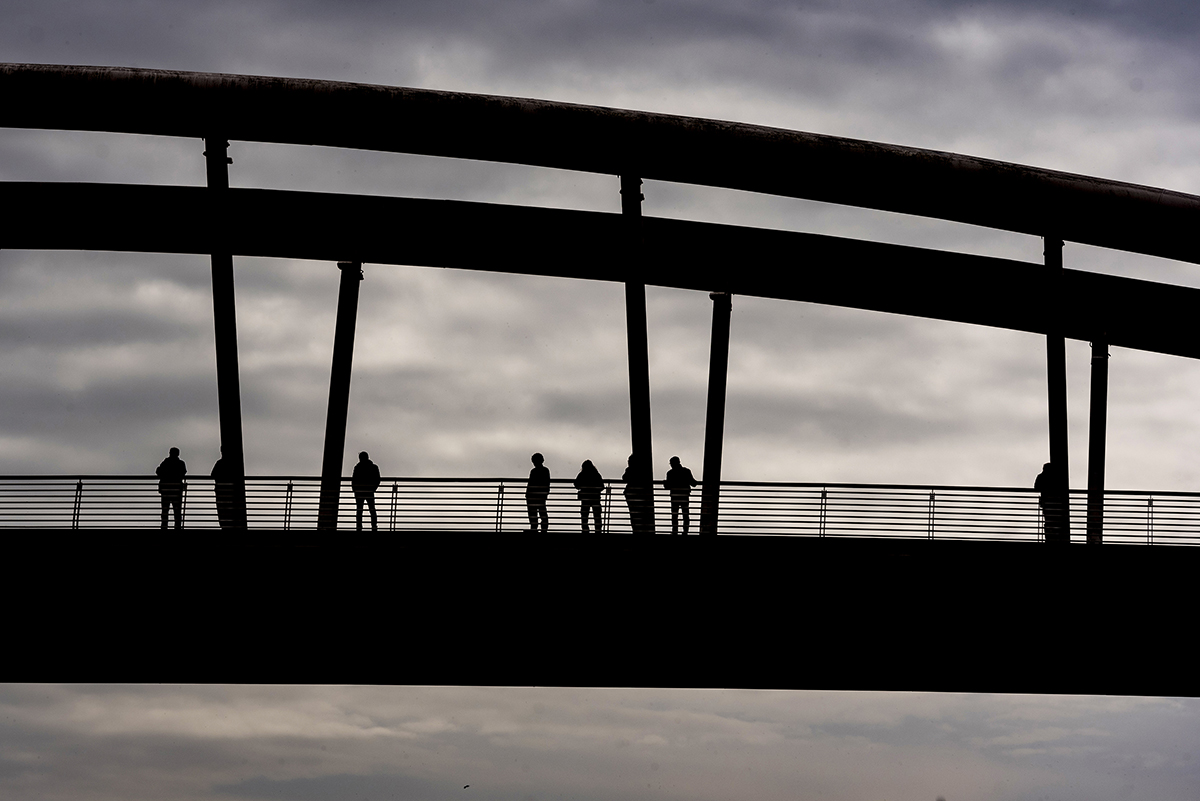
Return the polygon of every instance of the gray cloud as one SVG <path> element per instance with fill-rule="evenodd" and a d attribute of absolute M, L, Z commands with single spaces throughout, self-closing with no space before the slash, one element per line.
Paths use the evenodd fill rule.
<path fill-rule="evenodd" d="M 0 789 L 6 798 L 242 799 L 423 798 L 577 799 L 718 799 L 750 793 L 767 801 L 822 793 L 837 800 L 887 793 L 968 799 L 1053 796 L 1075 801 L 1131 785 L 1141 794 L 1169 800 L 1188 798 L 1197 767 L 1186 746 L 1196 736 L 1196 704 L 1190 700 L 857 693 L 386 687 L 101 687 L 7 686 L 0 693 Z"/>
<path fill-rule="evenodd" d="M 1184 44 L 1197 16 L 1187 7 L 1132 4 L 784 3 L 405 3 L 243 3 L 77 4 L 63 1 L 6 5 L 0 37 L 10 60 L 112 64 L 304 76 L 527 95 L 734 119 L 951 149 L 1200 191 L 1200 133 L 1191 104 L 1196 62 Z M 620 475 L 628 449 L 623 311 L 619 285 L 369 266 L 361 307 L 347 448 L 367 447 L 389 473 L 523 475 L 531 450 L 546 452 L 557 477 L 592 457 L 606 475 Z M 838 309 L 735 298 L 725 476 L 788 480 L 914 480 L 1025 485 L 1045 457 L 1043 355 L 1036 337 Z M 171 441 L 206 463 L 217 451 L 207 259 L 109 254 L 22 254 L 0 253 L 0 282 L 10 303 L 0 310 L 8 398 L 0 460 L 13 472 L 56 469 L 145 471 Z M 259 473 L 313 473 L 320 460 L 337 285 L 332 264 L 239 258 L 236 275 L 248 464 Z M 410 156 L 233 143 L 235 185 L 457 198 L 616 211 L 615 178 Z M 648 214 L 802 230 L 1040 260 L 1036 238 L 792 200 L 650 182 L 645 187 Z M 1189 410 L 1200 384 L 1187 363 L 1130 355 L 1113 358 L 1109 469 L 1116 484 L 1191 489 L 1200 481 L 1187 444 L 1200 439 Z M 201 184 L 203 175 L 199 141 L 62 132 L 0 131 L 0 175 L 9 180 L 82 180 Z M 701 462 L 710 306 L 703 294 L 650 289 L 649 301 L 656 454 Z M 1068 265 L 1196 285 L 1200 275 L 1185 265 L 1069 246 Z M 1086 462 L 1087 348 L 1073 343 L 1069 383 L 1075 475 Z"/>

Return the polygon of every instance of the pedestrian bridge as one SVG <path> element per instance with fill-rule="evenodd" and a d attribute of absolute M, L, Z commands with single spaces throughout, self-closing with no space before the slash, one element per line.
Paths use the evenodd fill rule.
<path fill-rule="evenodd" d="M 212 258 L 217 392 L 223 461 L 234 476 L 234 522 L 250 525 L 252 479 L 245 479 L 233 266 L 236 255 L 330 260 L 341 272 L 317 525 L 336 529 L 358 296 L 364 263 L 451 267 L 622 282 L 625 286 L 630 400 L 631 476 L 643 490 L 652 484 L 653 464 L 645 295 L 646 284 L 710 292 L 714 303 L 699 524 L 706 535 L 738 529 L 722 521 L 721 474 L 731 297 L 739 295 L 799 300 L 1033 332 L 1046 336 L 1048 445 L 1053 509 L 1077 507 L 1078 493 L 1069 490 L 1064 339 L 1070 337 L 1093 343 L 1086 514 L 1089 543 L 1103 541 L 1110 502 L 1104 480 L 1109 345 L 1200 358 L 1193 320 L 1200 296 L 1196 289 L 1065 268 L 1063 246 L 1069 241 L 1200 264 L 1200 196 L 944 152 L 728 122 L 526 99 L 320 81 L 105 67 L 0 64 L 0 126 L 191 137 L 202 141 L 207 187 L 10 182 L 0 184 L 0 200 L 8 214 L 0 239 L 1 248 L 112 250 L 206 254 Z M 520 164 L 613 175 L 619 179 L 621 214 L 406 198 L 356 196 L 230 187 L 231 140 L 363 149 Z M 1042 264 L 818 235 L 643 216 L 641 185 L 644 178 L 794 197 L 972 224 L 1039 237 L 1045 246 Z M 935 537 L 939 529 L 937 488 L 913 488 L 927 497 Z M 496 242 L 521 242 L 519 258 L 496 259 Z M 1078 526 L 1074 515 L 1051 526 L 1054 539 Z M 80 525 L 91 496 L 85 483 L 80 502 Z"/>
<path fill-rule="evenodd" d="M 1200 495 L 1113 491 L 1103 483 L 1109 345 L 1200 359 L 1200 290 L 1064 267 L 1064 243 L 1079 243 L 1200 264 L 1200 196 L 949 153 L 744 124 L 526 99 L 308 80 L 103 67 L 2 64 L 0 128 L 112 132 L 193 138 L 206 168 L 206 187 L 0 182 L 0 248 L 206 254 L 211 258 L 220 445 L 233 477 L 236 534 L 218 536 L 212 481 L 188 479 L 184 534 L 160 535 L 156 480 L 143 476 L 9 476 L 0 478 L 0 527 L 76 531 L 5 539 L 11 578 L 0 591 L 8 637 L 0 681 L 195 681 L 724 687 L 1199 695 L 1191 639 L 1197 557 L 1200 543 Z M 551 533 L 524 537 L 523 479 L 388 478 L 376 495 L 382 533 L 374 537 L 323 536 L 354 520 L 342 473 L 358 295 L 364 264 L 446 267 L 620 282 L 625 286 L 632 482 L 645 493 L 654 485 L 645 286 L 711 292 L 713 317 L 699 521 L 702 537 L 631 536 L 617 481 L 603 495 L 608 535 L 581 537 L 573 492 L 561 482 L 551 488 Z M 1043 547 L 1037 495 L 1022 488 L 724 482 L 721 473 L 730 317 L 735 294 L 810 302 L 1032 332 L 1046 336 L 1049 503 L 1071 514 L 1051 527 L 1057 542 L 1146 543 L 1153 547 Z M 341 275 L 321 476 L 245 476 L 233 263 L 240 256 L 327 260 Z M 528 165 L 612 175 L 620 214 L 409 198 L 230 188 L 230 141 L 338 147 Z M 759 192 L 984 226 L 1040 238 L 1042 264 L 820 235 L 642 216 L 642 179 Z M 1086 489 L 1069 489 L 1064 338 L 1093 343 Z M 656 489 L 650 535 L 669 532 L 666 496 Z M 496 260 L 497 242 L 519 243 L 519 258 Z"/>

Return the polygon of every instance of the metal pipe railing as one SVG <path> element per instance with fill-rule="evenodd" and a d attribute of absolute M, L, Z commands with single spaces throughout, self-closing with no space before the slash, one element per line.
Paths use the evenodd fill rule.
<path fill-rule="evenodd" d="M 1042 541 L 1043 522 L 1035 490 L 1019 488 L 865 484 L 832 484 L 728 481 L 721 484 L 720 535 L 779 535 L 833 537 L 903 537 L 948 540 Z M 151 529 L 162 525 L 162 505 L 154 476 L 0 476 L 0 528 Z M 377 507 L 379 531 L 476 531 L 503 534 L 527 530 L 529 517 L 519 489 L 515 503 L 508 499 L 524 479 L 388 477 Z M 1200 493 L 1108 490 L 1104 497 L 1104 542 L 1200 545 Z M 317 528 L 320 477 L 261 476 L 246 478 L 249 528 L 287 531 Z M 182 507 L 184 528 L 219 529 L 213 481 L 205 476 L 186 481 Z M 567 534 L 580 531 L 579 502 L 569 480 L 553 480 L 547 503 L 551 530 Z M 604 530 L 616 534 L 631 533 L 629 511 L 621 501 L 623 481 L 609 480 L 603 493 Z M 1086 541 L 1086 490 L 1071 490 L 1071 540 Z M 340 530 L 356 526 L 356 502 L 348 478 L 344 478 L 336 515 Z M 670 534 L 670 501 L 668 493 L 656 484 L 654 498 L 658 534 Z M 692 535 L 699 532 L 700 492 L 692 493 Z M 364 507 L 365 528 L 370 529 L 369 515 Z M 173 511 L 166 522 L 174 527 Z"/>

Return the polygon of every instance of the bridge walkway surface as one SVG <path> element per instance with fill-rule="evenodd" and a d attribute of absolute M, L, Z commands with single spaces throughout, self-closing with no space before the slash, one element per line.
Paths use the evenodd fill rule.
<path fill-rule="evenodd" d="M 1054 546 L 1036 543 L 842 537 L 698 537 L 408 532 L 402 537 L 352 533 L 258 536 L 186 531 L 89 533 L 53 530 L 7 537 L 9 577 L 2 592 L 9 619 L 2 681 L 399 684 L 752 688 L 1197 696 L 1199 687 L 1190 634 L 1194 627 L 1194 584 L 1200 549 L 1159 545 Z"/>

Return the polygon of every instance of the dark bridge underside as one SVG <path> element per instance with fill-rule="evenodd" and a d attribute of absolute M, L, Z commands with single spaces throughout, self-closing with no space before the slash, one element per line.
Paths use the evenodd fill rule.
<path fill-rule="evenodd" d="M 1053 549 L 1041 544 L 771 537 L 584 537 L 560 532 L 545 537 L 406 533 L 375 542 L 326 537 L 309 547 L 264 540 L 261 532 L 226 540 L 186 533 L 163 537 L 117 532 L 103 540 L 54 532 L 9 543 L 5 555 L 22 567 L 0 590 L 8 618 L 0 681 L 349 683 L 463 685 L 689 687 L 1200 696 L 1200 676 L 1194 668 L 1191 590 L 1200 549 L 1126 545 Z"/>
<path fill-rule="evenodd" d="M 313 80 L 108 67 L 4 64 L 0 66 L 0 127 L 99 131 L 343 147 L 515 163 L 738 189 L 920 215 L 1200 263 L 1200 197 L 1167 190 L 943 152 L 729 122 L 528 99 Z"/>
<path fill-rule="evenodd" d="M 1048 312 L 1044 303 L 1045 267 L 1039 264 L 817 235 L 657 218 L 643 218 L 643 268 L 630 275 L 620 215 L 463 202 L 232 188 L 218 210 L 205 188 L 0 182 L 0 204 L 8 210 L 0 238 L 0 248 L 190 253 L 231 252 L 237 255 L 442 267 L 614 281 L 635 280 L 653 285 L 820 303 L 1043 333 Z M 1194 321 L 1200 290 L 1066 269 L 1064 321 L 1065 335 L 1082 341 L 1106 336 L 1112 345 L 1195 358 L 1200 356 Z"/>

